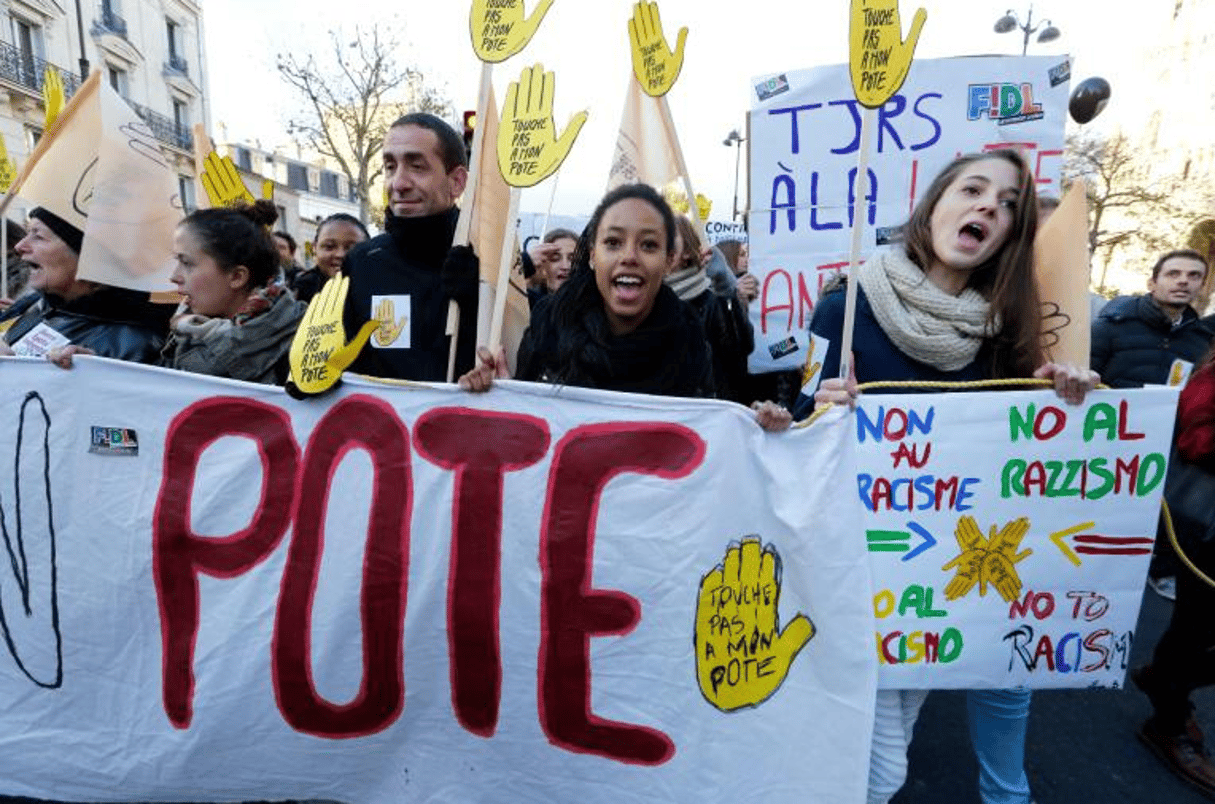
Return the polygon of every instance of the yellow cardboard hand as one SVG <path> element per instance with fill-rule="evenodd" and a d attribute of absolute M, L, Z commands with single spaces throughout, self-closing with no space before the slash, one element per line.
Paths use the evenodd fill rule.
<path fill-rule="evenodd" d="M 345 301 L 348 290 L 348 277 L 338 274 L 328 281 L 310 304 L 292 342 L 289 353 L 290 377 L 294 387 L 304 394 L 319 394 L 329 389 L 337 382 L 343 370 L 353 362 L 380 322 L 376 320 L 366 322 L 352 340 L 347 344 L 343 320 Z"/>
<path fill-rule="evenodd" d="M 232 159 L 227 156 L 221 157 L 213 151 L 205 157 L 201 181 L 212 207 L 229 207 L 238 203 L 253 204 L 255 200 L 243 182 Z"/>
<path fill-rule="evenodd" d="M 879 108 L 897 92 L 904 82 L 912 62 L 916 45 L 927 15 L 923 7 L 916 10 L 907 39 L 903 40 L 898 0 L 852 0 L 849 40 L 851 78 L 855 94 L 861 104 L 870 108 Z"/>
<path fill-rule="evenodd" d="M 470 17 L 470 30 L 474 50 L 481 60 L 490 63 L 498 63 L 521 51 L 528 43 L 554 0 L 541 0 L 530 18 L 525 16 L 524 0 L 496 0 L 492 4 L 487 0 L 473 0 Z"/>
<path fill-rule="evenodd" d="M 44 70 L 43 83 L 43 95 L 45 110 L 44 132 L 49 131 L 61 112 L 65 102 L 65 92 L 60 74 L 57 68 L 48 65 Z"/>
<path fill-rule="evenodd" d="M 15 163 L 9 158 L 6 146 L 2 136 L 0 136 L 0 192 L 7 192 L 15 179 L 17 174 L 17 169 Z"/>
<path fill-rule="evenodd" d="M 558 137 L 552 112 L 555 78 L 552 72 L 545 72 L 543 66 L 539 63 L 523 69 L 518 82 L 511 82 L 508 87 L 499 128 L 497 146 L 499 166 L 505 181 L 513 187 L 532 187 L 555 172 L 568 154 L 587 117 L 585 110 L 573 116 L 565 131 Z"/>
<path fill-rule="evenodd" d="M 680 29 L 675 50 L 671 50 L 663 32 L 657 3 L 652 0 L 641 0 L 635 4 L 633 16 L 628 23 L 634 74 L 641 88 L 650 96 L 659 97 L 666 94 L 677 80 L 682 67 L 688 28 L 684 27 Z"/>
<path fill-rule="evenodd" d="M 771 546 L 762 549 L 758 538 L 748 538 L 727 549 L 723 563 L 702 577 L 698 598 L 694 640 L 698 682 L 704 699 L 720 710 L 729 711 L 759 704 L 771 696 L 783 682 L 797 654 L 815 634 L 814 624 L 800 612 L 780 631 L 778 608 L 780 589 L 779 557 Z"/>
<path fill-rule="evenodd" d="M 387 347 L 394 343 L 408 322 L 408 316 L 402 316 L 398 322 L 395 316 L 395 306 L 391 299 L 384 298 L 380 301 L 376 311 L 376 318 L 378 326 L 374 333 L 375 341 L 382 347 Z"/>
<path fill-rule="evenodd" d="M 1014 566 L 1033 553 L 1032 549 L 1027 549 L 1018 554 L 1016 551 L 1029 528 L 1029 519 L 1022 517 L 1005 525 L 998 533 L 993 535 L 989 543 L 990 553 L 984 558 L 981 574 L 981 595 L 985 593 L 985 587 L 990 582 L 1006 602 L 1011 602 L 1020 596 L 1022 584 Z"/>

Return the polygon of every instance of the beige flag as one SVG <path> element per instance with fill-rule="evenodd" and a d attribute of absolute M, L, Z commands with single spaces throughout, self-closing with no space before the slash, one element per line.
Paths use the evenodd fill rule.
<path fill-rule="evenodd" d="M 55 127 L 42 138 L 14 184 L 14 191 L 29 202 L 47 209 L 83 231 L 84 237 L 77 277 L 133 290 L 154 291 L 171 289 L 173 230 L 182 217 L 175 173 L 169 167 L 152 132 L 123 99 L 95 72 L 78 90 L 60 116 Z"/>
<path fill-rule="evenodd" d="M 1082 180 L 1076 179 L 1068 188 L 1055 211 L 1039 229 L 1035 243 L 1035 271 L 1043 308 L 1042 327 L 1042 343 L 1048 360 L 1088 369 L 1090 360 L 1091 309 L 1089 297 L 1090 259 L 1088 248 L 1088 217 L 1086 189 Z"/>
<path fill-rule="evenodd" d="M 497 282 L 497 273 L 508 224 L 513 230 L 517 222 L 508 220 L 511 189 L 502 176 L 493 144 L 498 140 L 499 114 L 492 88 L 490 88 L 487 110 L 478 117 L 477 127 L 483 127 L 481 135 L 489 147 L 482 148 L 476 171 L 477 185 L 473 202 L 470 240 L 479 259 L 481 275 L 481 292 L 478 308 L 478 344 L 487 344 Z M 519 271 L 512 269 L 503 325 L 502 342 L 512 371 L 515 365 L 514 357 L 530 318 L 530 309 L 527 297 L 525 280 Z"/>
<path fill-rule="evenodd" d="M 638 83 L 634 73 L 630 72 L 628 85 L 615 152 L 610 170 L 607 189 L 628 183 L 643 182 L 655 187 L 662 187 L 680 176 L 676 158 L 676 144 L 672 142 L 664 121 L 659 99 L 645 94 Z"/>

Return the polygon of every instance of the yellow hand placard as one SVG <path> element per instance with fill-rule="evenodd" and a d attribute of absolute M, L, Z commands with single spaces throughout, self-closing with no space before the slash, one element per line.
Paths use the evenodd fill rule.
<path fill-rule="evenodd" d="M 662 29 L 660 16 L 657 4 L 654 0 L 641 0 L 635 4 L 633 16 L 628 23 L 634 73 L 639 84 L 648 95 L 658 97 L 666 94 L 677 80 L 682 67 L 688 28 L 684 27 L 680 29 L 675 50 L 671 50 Z"/>
<path fill-rule="evenodd" d="M 17 169 L 15 164 L 8 156 L 6 145 L 1 135 L 0 137 L 0 192 L 7 192 L 15 179 L 17 174 Z"/>
<path fill-rule="evenodd" d="M 554 0 L 541 0 L 531 17 L 526 17 L 523 0 L 473 0 L 470 17 L 470 31 L 474 50 L 482 61 L 492 63 L 500 62 L 521 51 L 528 43 Z"/>
<path fill-rule="evenodd" d="M 238 203 L 253 204 L 255 200 L 241 179 L 237 169 L 231 158 L 227 156 L 220 156 L 213 151 L 206 156 L 201 181 L 212 207 L 230 207 Z"/>
<path fill-rule="evenodd" d="M 45 110 L 44 132 L 49 131 L 52 125 L 62 111 L 65 101 L 65 92 L 59 72 L 55 67 L 47 66 L 44 71 L 43 82 L 43 95 Z"/>
<path fill-rule="evenodd" d="M 898 0 L 852 0 L 849 41 L 851 78 L 855 94 L 861 104 L 870 108 L 880 108 L 902 85 L 910 68 L 918 39 L 927 15 L 925 9 L 919 8 L 915 13 L 907 39 L 903 40 Z"/>
<path fill-rule="evenodd" d="M 552 72 L 545 72 L 541 63 L 523 69 L 518 82 L 509 83 L 498 133 L 497 144 L 499 166 L 505 181 L 513 187 L 532 187 L 555 172 L 568 154 L 587 117 L 585 110 L 575 114 L 559 138 L 552 112 L 555 78 Z"/>
<path fill-rule="evenodd" d="M 797 654 L 815 634 L 814 624 L 800 612 L 781 631 L 778 610 L 781 583 L 779 557 L 771 545 L 761 549 L 759 539 L 750 537 L 728 547 L 723 562 L 702 578 L 698 598 L 694 640 L 698 681 L 702 694 L 709 703 L 724 712 L 757 705 L 771 696 L 783 682 Z"/>
<path fill-rule="evenodd" d="M 347 344 L 343 320 L 344 305 L 348 290 L 349 277 L 339 274 L 328 280 L 316 297 L 312 300 L 292 342 L 289 353 L 290 381 L 303 394 L 319 394 L 329 389 L 337 382 L 343 370 L 351 364 L 381 322 L 375 319 L 365 323 L 352 340 Z"/>

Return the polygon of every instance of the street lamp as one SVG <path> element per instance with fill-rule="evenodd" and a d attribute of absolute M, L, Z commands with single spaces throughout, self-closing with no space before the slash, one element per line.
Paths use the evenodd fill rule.
<path fill-rule="evenodd" d="M 1000 18 L 995 22 L 994 29 L 996 33 L 1007 33 L 1018 29 L 1024 32 L 1022 55 L 1026 55 L 1030 35 L 1041 30 L 1037 38 L 1037 42 L 1044 43 L 1053 41 L 1059 38 L 1061 34 L 1060 30 L 1052 24 L 1050 19 L 1043 20 L 1037 25 L 1033 25 L 1032 4 L 1027 14 L 1026 21 L 1022 24 L 1016 13 L 1010 9 Z"/>
<path fill-rule="evenodd" d="M 736 165 L 734 187 L 733 212 L 732 221 L 737 221 L 739 211 L 738 206 L 739 170 L 741 151 L 741 145 L 746 139 L 741 137 L 737 129 L 733 129 L 722 142 L 727 147 L 736 146 Z"/>

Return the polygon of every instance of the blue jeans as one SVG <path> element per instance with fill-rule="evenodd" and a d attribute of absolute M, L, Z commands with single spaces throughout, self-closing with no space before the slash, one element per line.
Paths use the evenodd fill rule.
<path fill-rule="evenodd" d="M 1029 689 L 1006 689 L 1002 690 L 968 690 L 966 696 L 970 736 L 978 760 L 980 797 L 984 804 L 1028 804 L 1030 793 L 1025 767 L 1025 743 L 1031 693 Z"/>

